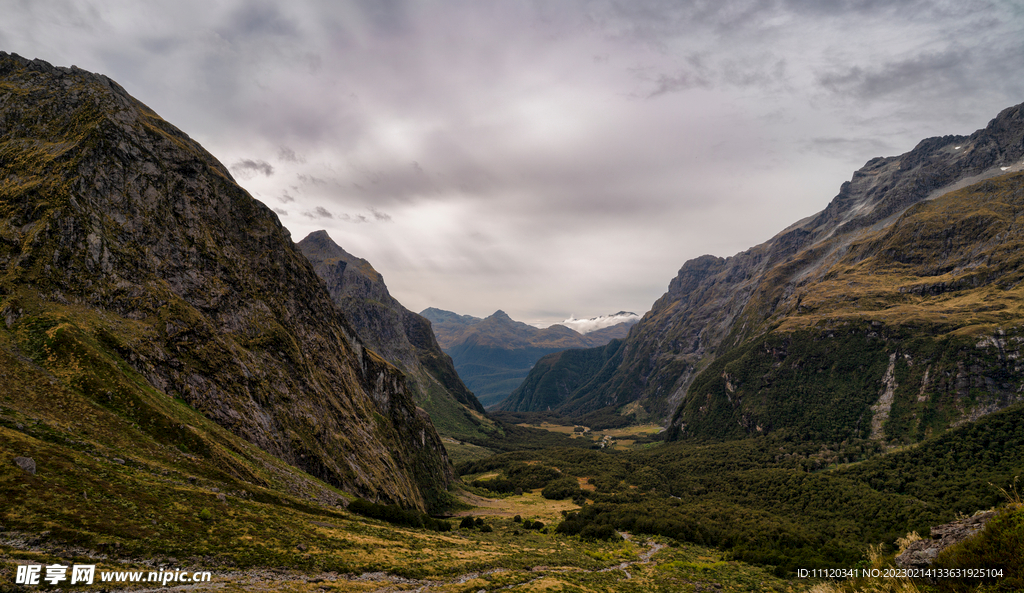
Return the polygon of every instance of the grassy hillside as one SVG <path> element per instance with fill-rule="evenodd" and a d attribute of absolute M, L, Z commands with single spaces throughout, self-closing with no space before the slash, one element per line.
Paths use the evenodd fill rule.
<path fill-rule="evenodd" d="M 821 212 L 796 222 L 767 241 L 730 257 L 701 256 L 685 262 L 663 295 L 624 340 L 619 361 L 606 380 L 585 385 L 574 398 L 588 403 L 579 410 L 585 414 L 606 405 L 635 410 L 639 417 L 647 416 L 668 423 L 690 391 L 691 384 L 716 358 L 777 328 L 852 319 L 865 310 L 889 327 L 910 319 L 919 325 L 949 322 L 976 336 L 1017 319 L 1015 307 L 1001 300 L 988 276 L 993 274 L 1008 279 L 999 287 L 1016 289 L 1013 254 L 1019 233 L 1012 221 L 1017 209 L 1013 177 L 1024 168 L 1024 105 L 1006 108 L 984 128 L 968 136 L 946 136 L 926 139 L 906 154 L 872 159 L 856 172 Z M 922 313 L 915 309 L 915 296 L 939 296 L 944 305 Z"/>
<path fill-rule="evenodd" d="M 428 420 L 418 413 L 397 370 L 362 345 L 272 211 L 249 196 L 212 155 L 105 77 L 0 53 L 0 168 L 0 316 L 6 336 L 0 346 L 9 360 L 34 365 L 60 388 L 117 411 L 130 421 L 165 429 L 167 441 L 179 439 L 188 451 L 204 442 L 196 423 L 167 420 L 164 402 L 181 400 L 211 422 L 294 467 L 348 491 L 420 507 L 442 498 L 452 472 L 439 438 Z M 61 422 L 81 421 L 65 414 Z M 25 398 L 46 395 L 29 391 Z"/>
<path fill-rule="evenodd" d="M 726 559 L 716 550 L 641 535 L 629 541 L 595 541 L 553 533 L 562 516 L 556 508 L 576 508 L 567 501 L 555 507 L 534 491 L 512 499 L 473 500 L 482 507 L 464 510 L 488 527 L 458 528 L 462 516 L 446 520 L 452 531 L 440 532 L 366 518 L 336 504 L 349 498 L 335 489 L 259 451 L 180 402 L 148 389 L 141 378 L 121 372 L 115 398 L 94 401 L 56 382 L 48 369 L 4 353 L 0 359 L 0 496 L 5 502 L 0 513 L 0 590 L 25 590 L 13 584 L 16 564 L 98 564 L 98 570 L 156 570 L 157 566 L 212 572 L 213 583 L 192 590 L 247 591 L 373 591 L 398 585 L 450 592 L 489 590 L 521 591 L 552 590 L 610 592 L 669 591 L 696 584 L 724 591 L 804 590 L 773 577 L 768 571 Z M 552 526 L 546 533 L 523 527 L 512 514 Z M 32 457 L 37 471 L 31 475 L 10 461 L 17 456 Z M 83 360 L 99 360 L 104 352 L 82 350 Z M 108 590 L 99 584 L 74 590 Z"/>
<path fill-rule="evenodd" d="M 1024 317 L 1021 258 L 1024 236 L 1015 220 L 1024 207 L 1024 172 L 997 177 L 911 208 L 892 225 L 851 245 L 847 253 L 830 268 L 822 280 L 804 284 L 794 293 L 794 306 L 775 315 L 773 330 L 722 354 L 694 380 L 674 419 L 673 436 L 740 436 L 790 428 L 824 439 L 871 438 L 892 444 L 914 442 L 968 419 L 974 419 L 1020 400 L 1024 379 L 1019 362 Z"/>

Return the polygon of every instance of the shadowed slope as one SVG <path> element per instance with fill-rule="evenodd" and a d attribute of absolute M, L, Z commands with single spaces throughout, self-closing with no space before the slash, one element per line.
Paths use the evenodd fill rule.
<path fill-rule="evenodd" d="M 0 288 L 3 346 L 8 359 L 46 370 L 63 389 L 99 406 L 110 406 L 147 430 L 171 424 L 181 437 L 206 442 L 206 429 L 172 419 L 151 398 L 178 399 L 236 435 L 324 481 L 351 492 L 420 507 L 437 498 L 453 477 L 439 439 L 425 414 L 417 413 L 400 373 L 360 342 L 274 214 L 236 185 L 225 168 L 197 144 L 103 76 L 0 53 Z"/>
<path fill-rule="evenodd" d="M 332 241 L 325 231 L 315 231 L 297 244 L 327 286 L 333 300 L 344 312 L 366 344 L 404 372 L 416 402 L 426 410 L 441 433 L 452 437 L 483 436 L 479 427 L 491 424 L 483 415 L 483 407 L 461 381 L 449 356 L 442 351 L 433 334 L 430 321 L 408 310 L 390 295 L 382 277 L 366 260 L 353 256 Z"/>

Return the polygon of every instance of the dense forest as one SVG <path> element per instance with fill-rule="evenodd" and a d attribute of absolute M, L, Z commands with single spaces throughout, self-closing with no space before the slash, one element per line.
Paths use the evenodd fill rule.
<path fill-rule="evenodd" d="M 912 531 L 927 535 L 929 527 L 1006 502 L 1000 489 L 1009 489 L 1024 469 L 1024 405 L 1017 405 L 930 439 L 883 455 L 885 447 L 877 441 L 856 438 L 828 444 L 805 438 L 801 430 L 781 430 L 762 437 L 705 443 L 675 442 L 632 451 L 557 448 L 506 452 L 484 460 L 459 464 L 457 470 L 464 480 L 497 496 L 555 485 L 549 497 L 574 497 L 583 504 L 579 512 L 567 514 L 557 532 L 585 537 L 615 537 L 615 530 L 666 536 L 676 540 L 726 549 L 730 558 L 773 567 L 779 575 L 792 574 L 796 569 L 856 566 L 868 545 L 890 543 Z M 566 477 L 574 478 L 583 488 L 566 487 Z"/>

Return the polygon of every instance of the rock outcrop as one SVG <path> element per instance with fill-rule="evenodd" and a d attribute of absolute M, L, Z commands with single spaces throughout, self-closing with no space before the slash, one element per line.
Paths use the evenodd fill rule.
<path fill-rule="evenodd" d="M 428 412 L 440 433 L 454 437 L 480 436 L 481 427 L 489 425 L 482 405 L 459 377 L 449 356 L 443 352 L 435 337 L 429 320 L 406 309 L 389 292 L 382 276 L 364 259 L 351 255 L 333 241 L 322 229 L 307 236 L 296 245 L 312 264 L 315 271 L 324 281 L 333 300 L 342 310 L 360 338 L 372 349 L 403 372 L 416 402 Z"/>
<path fill-rule="evenodd" d="M 6 345 L 16 357 L 30 356 L 70 388 L 95 401 L 129 411 L 140 426 L 159 425 L 168 417 L 134 399 L 136 376 L 150 389 L 182 402 L 261 449 L 337 487 L 359 495 L 423 508 L 451 483 L 452 471 L 438 436 L 425 413 L 416 409 L 400 371 L 364 346 L 273 212 L 237 186 L 227 169 L 200 146 L 104 76 L 0 53 L 0 317 L 16 343 Z M 198 429 L 169 421 L 163 435 L 180 431 L 183 439 Z M 101 359 L 112 361 L 103 373 L 89 369 Z"/>
<path fill-rule="evenodd" d="M 617 411 L 636 402 L 653 417 L 676 424 L 676 435 L 686 434 L 696 413 L 711 413 L 702 398 L 720 398 L 735 410 L 718 425 L 742 426 L 749 432 L 769 429 L 745 408 L 743 394 L 728 397 L 722 368 L 713 371 L 720 380 L 711 392 L 695 394 L 690 387 L 717 359 L 769 334 L 774 335 L 817 324 L 823 329 L 852 321 L 851 314 L 892 326 L 905 323 L 880 312 L 897 302 L 911 303 L 907 295 L 948 297 L 961 288 L 1012 286 L 1017 273 L 1009 256 L 998 256 L 998 242 L 989 230 L 997 227 L 1017 240 L 1012 220 L 1016 199 L 994 219 L 989 204 L 1012 197 L 1024 159 L 1024 106 L 1005 109 L 986 128 L 968 136 L 948 136 L 924 140 L 913 150 L 901 156 L 872 159 L 847 182 L 823 211 L 794 224 L 765 243 L 727 258 L 705 255 L 686 262 L 660 298 L 601 370 L 601 380 L 585 382 L 570 397 L 587 403 L 581 414 L 599 407 Z M 995 325 L 975 324 L 964 315 L 953 323 L 943 320 L 938 299 L 931 299 L 917 321 L 931 326 L 921 335 L 954 337 L 982 333 L 996 331 Z M 995 381 L 995 391 L 984 389 L 1003 406 L 1011 401 L 1002 396 L 1017 383 L 995 379 L 996 366 L 975 376 Z M 864 275 L 839 280 L 839 276 L 868 269 L 877 277 L 870 296 L 856 297 L 867 281 Z M 883 364 L 866 389 L 877 400 L 886 368 Z M 960 408 L 945 425 L 971 415 L 969 403 L 957 403 Z M 905 353 L 924 363 L 931 356 L 908 348 Z M 999 268 L 983 268 L 986 260 L 979 253 L 1001 263 Z M 859 426 L 870 427 L 871 417 L 865 414 Z M 1011 324 L 1016 314 L 1007 309 L 1006 323 Z M 858 430 L 856 412 L 850 432 Z M 901 319 L 913 317 L 910 306 Z M 747 384 L 748 394 L 760 388 Z M 913 386 L 897 381 L 903 390 Z M 887 288 L 880 280 L 888 273 Z M 951 217 L 940 225 L 939 216 Z M 884 361 L 892 352 L 880 353 Z"/>
<path fill-rule="evenodd" d="M 930 531 L 931 539 L 923 539 L 913 542 L 900 554 L 895 559 L 897 565 L 902 568 L 926 568 L 931 565 L 942 551 L 949 547 L 960 543 L 980 532 L 988 521 L 996 515 L 996 511 L 985 511 L 966 518 L 957 520 L 943 525 L 932 527 Z"/>
<path fill-rule="evenodd" d="M 37 468 L 34 459 L 30 457 L 19 456 L 13 458 L 14 464 L 22 470 L 29 474 L 34 475 L 36 474 Z"/>

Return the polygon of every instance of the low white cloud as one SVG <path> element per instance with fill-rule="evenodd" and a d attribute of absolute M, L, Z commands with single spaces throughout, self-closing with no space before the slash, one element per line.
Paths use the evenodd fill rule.
<path fill-rule="evenodd" d="M 640 316 L 631 312 L 621 312 L 614 314 L 601 316 L 585 319 L 577 319 L 572 316 L 558 323 L 570 328 L 582 334 L 586 334 L 590 332 L 623 323 L 634 324 L 640 320 Z"/>

